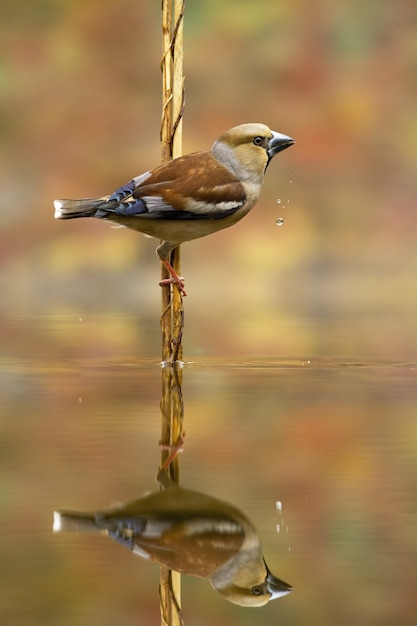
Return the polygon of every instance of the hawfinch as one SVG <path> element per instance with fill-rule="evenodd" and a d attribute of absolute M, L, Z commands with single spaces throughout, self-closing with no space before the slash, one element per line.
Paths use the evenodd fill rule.
<path fill-rule="evenodd" d="M 175 283 L 185 296 L 184 279 L 178 276 L 168 261 L 170 252 L 181 243 L 202 237 L 235 224 L 250 211 L 259 198 L 266 168 L 274 155 L 292 145 L 295 141 L 287 136 L 271 130 L 265 124 L 251 123 L 237 126 L 229 130 L 216 140 L 209 152 L 197 152 L 183 156 L 133 178 L 130 182 L 116 190 L 113 194 L 91 199 L 69 200 L 54 200 L 55 219 L 69 219 L 81 217 L 94 217 L 107 220 L 162 240 L 157 249 L 158 256 L 172 277 L 161 283 Z"/>
<path fill-rule="evenodd" d="M 170 480 L 166 471 L 161 469 L 157 479 L 164 489 L 118 507 L 95 513 L 54 512 L 53 532 L 72 530 L 100 532 L 109 536 L 143 558 L 152 560 L 173 570 L 196 577 L 208 578 L 215 590 L 230 602 L 243 606 L 255 607 L 264 605 L 271 600 L 287 594 L 292 590 L 291 586 L 272 575 L 265 563 L 258 534 L 249 519 L 234 506 L 204 494 L 180 487 Z"/>

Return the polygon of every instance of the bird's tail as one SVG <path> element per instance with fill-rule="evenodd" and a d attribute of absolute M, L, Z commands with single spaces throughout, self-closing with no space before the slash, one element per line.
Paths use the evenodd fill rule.
<path fill-rule="evenodd" d="M 54 205 L 55 211 L 53 216 L 57 219 L 70 219 L 82 217 L 90 217 L 95 215 L 97 211 L 109 198 L 109 196 L 105 196 L 100 198 L 91 198 L 74 200 L 70 199 L 58 199 L 54 201 Z"/>
<path fill-rule="evenodd" d="M 60 512 L 54 511 L 53 532 L 70 531 L 96 532 L 100 530 L 97 526 L 94 515 L 86 513 L 66 512 Z"/>

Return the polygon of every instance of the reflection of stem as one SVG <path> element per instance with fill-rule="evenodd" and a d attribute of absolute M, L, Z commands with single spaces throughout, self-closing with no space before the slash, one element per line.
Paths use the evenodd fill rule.
<path fill-rule="evenodd" d="M 171 451 L 182 444 L 183 438 L 183 414 L 182 383 L 182 369 L 174 367 L 164 367 L 162 371 L 161 428 L 161 467 L 166 465 Z M 175 455 L 167 470 L 172 480 L 179 483 L 179 462 L 178 455 Z"/>
<path fill-rule="evenodd" d="M 174 583 L 173 576 L 175 575 L 179 577 L 178 573 L 172 571 L 165 567 L 161 567 L 160 586 L 161 625 L 162 626 L 169 626 L 178 624 L 179 626 L 183 626 L 184 623 L 182 617 L 181 608 L 178 602 L 177 597 L 174 592 Z M 169 600 L 169 605 L 167 602 L 167 597 Z"/>
<path fill-rule="evenodd" d="M 182 391 L 182 369 L 175 367 L 171 366 L 162 368 L 161 430 L 161 467 L 168 463 L 172 454 L 173 460 L 166 469 L 172 481 L 179 483 L 179 463 L 178 454 L 173 454 L 173 450 L 182 443 L 183 406 Z M 160 596 L 161 622 L 162 626 L 181 626 L 183 622 L 181 614 L 181 599 L 180 595 L 181 589 L 180 585 L 181 581 L 180 574 L 170 570 L 166 567 L 160 566 Z"/>

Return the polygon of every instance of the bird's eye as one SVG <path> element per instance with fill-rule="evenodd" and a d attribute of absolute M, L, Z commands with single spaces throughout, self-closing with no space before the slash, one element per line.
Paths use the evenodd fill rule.
<path fill-rule="evenodd" d="M 251 589 L 253 595 L 258 596 L 262 594 L 262 587 L 258 585 L 255 586 Z"/>
<path fill-rule="evenodd" d="M 262 146 L 264 141 L 264 138 L 261 136 L 255 136 L 253 140 L 253 144 L 257 146 Z"/>

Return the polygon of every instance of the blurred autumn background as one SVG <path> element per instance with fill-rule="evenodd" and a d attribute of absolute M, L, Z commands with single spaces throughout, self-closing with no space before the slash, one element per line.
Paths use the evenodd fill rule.
<path fill-rule="evenodd" d="M 376 1 L 187 0 L 184 35 L 186 104 L 183 133 L 183 152 L 207 149 L 224 130 L 242 122 L 259 121 L 296 139 L 296 145 L 276 157 L 269 167 L 260 203 L 234 228 L 182 246 L 182 272 L 186 278 L 184 356 L 198 364 L 184 371 L 187 442 L 184 457 L 184 483 L 240 505 L 259 527 L 273 573 L 296 585 L 295 593 L 255 614 L 228 605 L 201 582 L 187 580 L 185 610 L 194 624 L 303 623 L 334 626 L 410 624 L 415 617 L 416 496 L 416 319 L 417 5 L 413 0 Z M 95 220 L 53 220 L 53 198 L 94 196 L 107 193 L 160 162 L 161 76 L 161 17 L 159 0 L 16 0 L 0 4 L 1 91 L 0 310 L 2 413 L 0 508 L 5 525 L 0 550 L 0 620 L 9 626 L 28 624 L 149 624 L 158 622 L 158 569 L 136 561 L 120 547 L 87 538 L 51 536 L 52 508 L 101 508 L 114 499 L 127 500 L 150 488 L 158 461 L 160 372 L 159 271 L 154 241 Z M 277 519 L 274 500 L 284 500 L 285 523 Z"/>
<path fill-rule="evenodd" d="M 417 143 L 415 104 L 417 73 L 416 5 L 408 0 L 391 3 L 347 1 L 333 2 L 212 1 L 188 2 L 185 29 L 186 108 L 184 122 L 184 152 L 209 148 L 219 133 L 240 122 L 261 121 L 296 138 L 298 144 L 276 158 L 268 172 L 262 198 L 254 211 L 235 228 L 183 246 L 183 269 L 192 298 L 186 302 L 191 313 L 207 306 L 221 313 L 231 305 L 218 295 L 229 293 L 235 309 L 260 314 L 271 306 L 278 310 L 284 324 L 295 316 L 324 316 L 408 313 L 416 304 L 415 274 L 417 259 L 415 206 Z M 153 242 L 127 230 L 116 231 L 97 221 L 54 222 L 52 202 L 55 197 L 84 197 L 104 194 L 160 162 L 161 71 L 160 2 L 111 1 L 19 0 L 3 4 L 1 24 L 1 253 L 0 276 L 2 313 L 41 314 L 84 309 L 146 311 L 153 315 L 160 297 L 155 284 L 159 276 Z M 268 339 L 259 337 L 261 351 L 269 345 Z M 285 219 L 282 228 L 275 225 L 278 217 Z"/>

